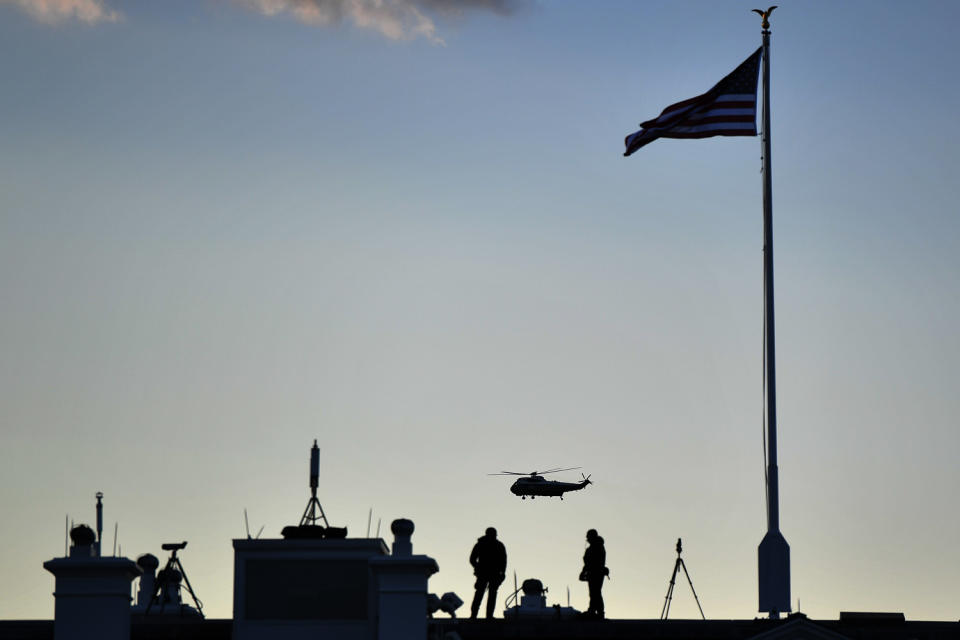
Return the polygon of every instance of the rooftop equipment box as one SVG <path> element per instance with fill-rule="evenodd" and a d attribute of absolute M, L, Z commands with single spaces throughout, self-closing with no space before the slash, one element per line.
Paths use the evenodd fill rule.
<path fill-rule="evenodd" d="M 261 540 L 237 539 L 232 541 L 235 552 L 233 636 L 234 640 L 249 640 L 269 637 L 278 640 L 308 637 L 334 637 L 346 640 L 368 640 L 376 630 L 372 619 L 376 610 L 376 588 L 368 565 L 370 558 L 388 555 L 388 548 L 382 539 L 277 539 Z"/>

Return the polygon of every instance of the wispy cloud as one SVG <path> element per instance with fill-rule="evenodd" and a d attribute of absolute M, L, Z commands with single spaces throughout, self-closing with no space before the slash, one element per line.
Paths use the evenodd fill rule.
<path fill-rule="evenodd" d="M 105 5 L 103 0 L 0 0 L 0 4 L 14 5 L 41 22 L 49 24 L 56 24 L 71 20 L 76 20 L 89 24 L 94 24 L 102 22 L 116 22 L 122 18 L 121 14 Z"/>
<path fill-rule="evenodd" d="M 517 0 L 233 0 L 239 4 L 268 16 L 287 14 L 308 25 L 331 26 L 347 21 L 360 28 L 371 29 L 392 40 L 409 40 L 421 37 L 436 44 L 444 44 L 437 32 L 435 16 L 457 16 L 472 10 L 488 11 L 504 15 L 511 13 Z"/>

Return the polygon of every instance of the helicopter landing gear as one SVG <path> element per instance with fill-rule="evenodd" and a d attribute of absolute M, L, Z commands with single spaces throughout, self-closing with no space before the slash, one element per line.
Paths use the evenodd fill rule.
<path fill-rule="evenodd" d="M 521 496 L 521 499 L 525 500 L 526 498 L 526 496 Z"/>

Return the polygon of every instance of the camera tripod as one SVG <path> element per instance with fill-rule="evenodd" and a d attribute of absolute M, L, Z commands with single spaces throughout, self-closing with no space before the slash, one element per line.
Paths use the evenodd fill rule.
<path fill-rule="evenodd" d="M 695 590 L 684 562 L 680 555 L 682 551 L 681 539 L 679 537 L 676 544 L 677 557 L 669 583 L 664 605 L 661 614 L 661 620 L 665 620 L 668 618 L 670 606 L 672 600 L 676 577 L 681 567 L 687 579 L 696 602 L 702 618 L 705 620 L 704 614 Z"/>
<path fill-rule="evenodd" d="M 157 575 L 153 595 L 148 604 L 145 615 L 149 614 L 154 602 L 158 602 L 162 613 L 167 603 L 171 601 L 168 590 L 173 587 L 176 591 L 182 616 L 184 604 L 179 596 L 181 577 L 187 591 L 193 599 L 197 612 L 201 618 L 205 617 L 202 611 L 202 605 L 191 586 L 182 564 L 177 556 L 177 551 L 185 548 L 188 542 L 178 543 L 166 543 L 161 545 L 162 550 L 171 551 L 171 555 L 163 569 Z"/>

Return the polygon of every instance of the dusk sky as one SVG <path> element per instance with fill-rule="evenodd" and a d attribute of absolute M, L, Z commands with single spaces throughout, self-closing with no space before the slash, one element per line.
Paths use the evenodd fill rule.
<path fill-rule="evenodd" d="M 0 483 L 3 487 L 0 618 L 52 618 L 54 579 L 40 564 L 64 552 L 64 518 L 94 524 L 94 492 L 105 492 L 105 550 L 112 551 L 115 522 L 123 555 L 162 554 L 160 543 L 189 540 L 180 557 L 209 617 L 232 616 L 233 538 L 245 537 L 243 509 L 265 538 L 298 521 L 307 502 L 309 448 L 316 437 L 321 448 L 320 500 L 332 524 L 365 537 L 369 510 L 388 542 L 393 518 L 414 520 L 413 551 L 437 558 L 429 590 L 471 596 L 470 548 L 487 526 L 496 526 L 508 552 L 508 580 L 537 577 L 549 588 L 548 601 L 587 608 L 587 586 L 577 581 L 588 527 L 605 537 L 611 577 L 604 590 L 609 618 L 657 618 L 681 537 L 685 560 L 707 618 L 751 618 L 757 615 L 757 546 L 766 530 L 762 438 L 762 183 L 760 138 L 659 140 L 624 159 L 623 138 L 671 103 L 703 93 L 760 46 L 759 4 L 736 1 L 366 0 L 0 0 Z M 960 292 L 958 2 L 784 1 L 771 17 L 773 210 L 775 239 L 781 528 L 792 549 L 792 606 L 815 618 L 836 618 L 840 611 L 903 611 L 909 619 L 959 619 Z M 508 493 L 511 479 L 487 473 L 579 466 L 596 484 L 563 499 L 521 500 Z M 670 617 L 700 617 L 686 583 L 677 586 Z"/>

